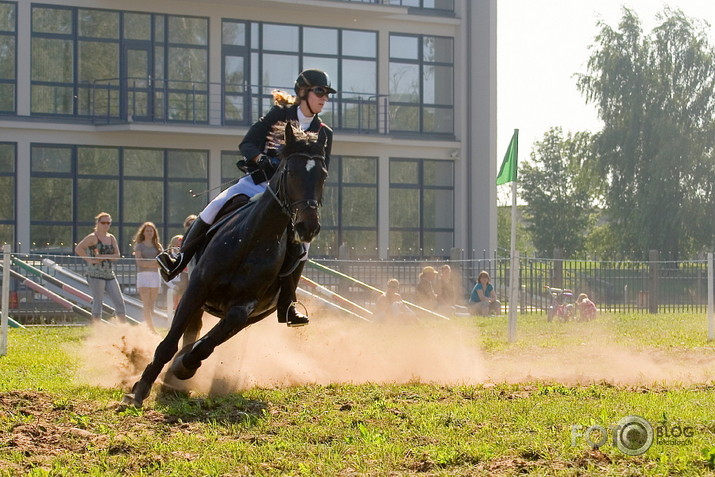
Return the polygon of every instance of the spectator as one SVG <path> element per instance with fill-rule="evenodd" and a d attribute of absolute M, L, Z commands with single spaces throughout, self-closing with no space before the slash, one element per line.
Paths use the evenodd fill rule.
<path fill-rule="evenodd" d="M 439 273 L 437 283 L 437 290 L 438 300 L 441 306 L 447 308 L 447 307 L 452 308 L 455 304 L 455 284 L 453 283 L 452 272 L 450 265 L 444 264 L 439 269 Z"/>
<path fill-rule="evenodd" d="M 590 300 L 587 294 L 581 293 L 578 297 L 576 305 L 577 305 L 577 311 L 579 315 L 582 320 L 590 320 L 596 317 L 598 310 L 594 302 Z"/>
<path fill-rule="evenodd" d="M 429 266 L 425 266 L 419 276 L 419 280 L 416 289 L 416 300 L 419 305 L 432 310 L 438 303 L 438 296 L 435 290 L 435 284 L 437 273 L 433 267 Z"/>
<path fill-rule="evenodd" d="M 387 283 L 386 291 L 378 297 L 376 304 L 376 314 L 380 315 L 380 318 L 389 317 L 414 316 L 414 314 L 403 301 L 401 296 L 399 293 L 399 280 L 392 278 Z"/>
<path fill-rule="evenodd" d="M 111 263 L 120 258 L 119 248 L 115 237 L 108 232 L 112 222 L 111 214 L 101 211 L 95 218 L 94 231 L 82 239 L 75 247 L 75 253 L 87 263 L 86 274 L 92 297 L 92 305 L 91 314 L 94 321 L 101 321 L 104 293 L 108 294 L 114 306 L 116 316 L 122 321 L 126 321 L 125 303 Z"/>
<path fill-rule="evenodd" d="M 498 300 L 496 293 L 491 283 L 489 274 L 485 271 L 481 271 L 478 276 L 477 282 L 471 293 L 468 306 L 470 312 L 474 315 L 488 316 L 492 314 L 499 315 L 501 304 Z"/>
<path fill-rule="evenodd" d="M 143 305 L 143 311 L 144 323 L 152 332 L 156 332 L 153 323 L 153 313 L 157 299 L 161 286 L 161 279 L 158 269 L 159 265 L 154 258 L 163 251 L 156 227 L 152 222 L 145 222 L 139 228 L 134 238 L 134 255 L 137 266 L 137 289 Z"/>

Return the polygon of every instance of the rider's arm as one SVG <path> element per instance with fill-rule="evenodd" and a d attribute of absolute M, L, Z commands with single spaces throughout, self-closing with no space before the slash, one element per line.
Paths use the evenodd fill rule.
<path fill-rule="evenodd" d="M 286 119 L 285 108 L 274 106 L 268 113 L 253 124 L 249 129 L 239 146 L 239 150 L 244 157 L 248 160 L 256 161 L 264 152 L 266 139 L 270 132 L 273 125 L 279 121 Z"/>

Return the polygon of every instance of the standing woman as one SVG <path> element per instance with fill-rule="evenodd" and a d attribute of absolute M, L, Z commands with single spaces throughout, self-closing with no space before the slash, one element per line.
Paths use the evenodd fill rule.
<path fill-rule="evenodd" d="M 297 78 L 294 85 L 295 97 L 278 90 L 273 92 L 274 105 L 266 114 L 250 127 L 239 147 L 244 159 L 237 164 L 240 170 L 246 173 L 237 183 L 223 191 L 204 208 L 184 237 L 178 256 L 174 257 L 166 253 L 157 256 L 164 281 L 169 281 L 181 272 L 204 242 L 206 233 L 223 206 L 233 197 L 242 195 L 245 202 L 258 193 L 265 191 L 267 183 L 280 163 L 278 156 L 282 144 L 273 135 L 273 126 L 283 121 L 298 121 L 302 130 L 316 133 L 320 139 L 325 141 L 325 163 L 329 165 L 332 143 L 333 132 L 322 120 L 319 115 L 329 100 L 330 94 L 336 93 L 326 72 L 316 69 L 305 69 Z M 308 317 L 298 312 L 294 306 L 296 299 L 295 293 L 307 256 L 307 245 L 288 246 L 286 262 L 296 266 L 287 276 L 281 277 L 281 286 L 277 304 L 278 321 L 294 327 L 308 325 Z"/>
<path fill-rule="evenodd" d="M 75 253 L 84 259 L 87 264 L 86 274 L 92 297 L 92 318 L 96 321 L 101 320 L 104 292 L 108 294 L 113 304 L 117 316 L 121 321 L 126 321 L 125 303 L 117 280 L 112 267 L 112 262 L 120 258 L 119 248 L 115 237 L 108 232 L 112 222 L 110 214 L 101 211 L 95 218 L 96 222 L 94 231 L 81 240 L 75 247 Z"/>
<path fill-rule="evenodd" d="M 160 243 L 156 226 L 151 222 L 146 222 L 139 227 L 134 239 L 134 254 L 137 266 L 137 289 L 143 304 L 143 310 L 144 322 L 152 332 L 156 332 L 153 323 L 153 312 L 161 285 L 161 278 L 158 271 L 158 264 L 154 258 L 164 250 Z"/>

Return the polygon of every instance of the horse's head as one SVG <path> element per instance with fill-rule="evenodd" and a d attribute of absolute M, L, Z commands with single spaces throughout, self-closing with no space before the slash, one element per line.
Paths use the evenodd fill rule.
<path fill-rule="evenodd" d="M 320 232 L 319 207 L 322 203 L 322 197 L 324 185 L 327 175 L 327 169 L 325 161 L 325 136 L 321 140 L 321 135 L 302 131 L 298 125 L 287 122 L 285 126 L 285 144 L 281 151 L 281 156 L 283 160 L 280 172 L 281 180 L 280 190 L 287 212 L 291 215 L 295 230 L 300 241 L 309 242 Z"/>

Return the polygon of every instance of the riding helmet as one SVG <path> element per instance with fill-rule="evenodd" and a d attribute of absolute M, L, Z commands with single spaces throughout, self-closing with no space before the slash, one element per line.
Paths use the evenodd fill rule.
<path fill-rule="evenodd" d="M 331 83 L 328 74 L 322 70 L 314 69 L 306 69 L 299 75 L 295 82 L 294 90 L 298 95 L 301 88 L 324 87 L 330 94 L 335 94 L 336 90 L 331 87 Z"/>

